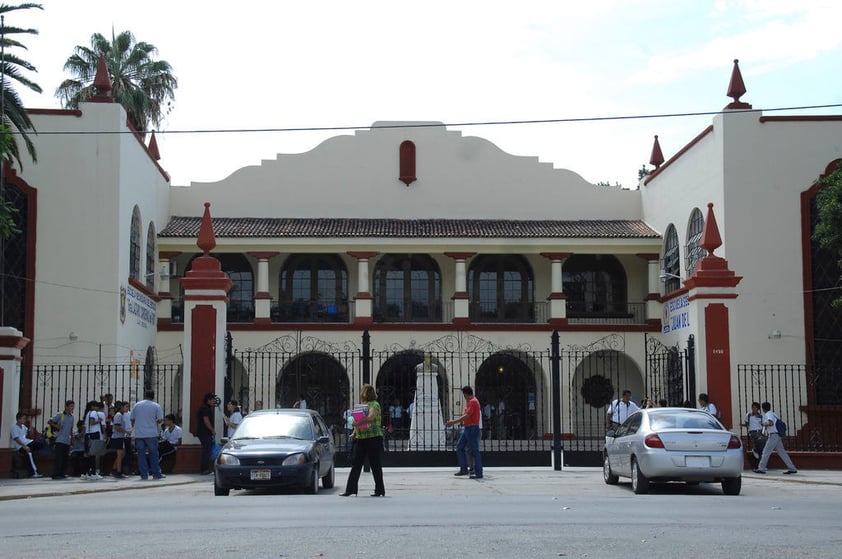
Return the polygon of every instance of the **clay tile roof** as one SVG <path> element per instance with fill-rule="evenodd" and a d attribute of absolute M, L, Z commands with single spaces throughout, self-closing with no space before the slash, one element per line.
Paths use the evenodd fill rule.
<path fill-rule="evenodd" d="M 212 222 L 216 238 L 359 238 L 363 237 L 384 238 L 390 237 L 403 238 L 660 238 L 660 234 L 640 220 L 579 220 L 575 221 L 543 220 L 444 219 L 432 219 L 286 218 L 237 218 L 215 217 Z M 165 238 L 197 237 L 202 217 L 173 216 L 158 236 Z"/>

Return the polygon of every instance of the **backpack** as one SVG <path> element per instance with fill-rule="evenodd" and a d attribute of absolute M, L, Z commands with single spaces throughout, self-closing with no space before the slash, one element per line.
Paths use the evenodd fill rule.
<path fill-rule="evenodd" d="M 782 437 L 782 438 L 786 436 L 787 429 L 787 425 L 786 424 L 782 419 L 778 418 L 775 423 L 775 427 L 780 437 Z"/>

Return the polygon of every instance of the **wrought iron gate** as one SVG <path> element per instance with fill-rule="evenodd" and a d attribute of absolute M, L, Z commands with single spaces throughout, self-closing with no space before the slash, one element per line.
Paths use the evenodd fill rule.
<path fill-rule="evenodd" d="M 298 333 L 281 337 L 260 348 L 230 352 L 226 388 L 247 412 L 255 408 L 258 402 L 264 407 L 287 407 L 302 397 L 310 408 L 316 409 L 333 428 L 341 465 L 346 458 L 347 436 L 343 415 L 348 406 L 356 404 L 361 385 L 369 381 L 375 386 L 383 410 L 385 465 L 455 465 L 454 446 L 458 437 L 458 430 L 448 429 L 439 445 L 411 448 L 409 411 L 413 403 L 419 364 L 423 369 L 425 361 L 435 370 L 440 407 L 445 419 L 462 414 L 461 387 L 470 384 L 481 403 L 483 413 L 482 448 L 484 463 L 491 465 L 549 465 L 552 440 L 550 424 L 549 382 L 550 360 L 549 350 L 537 351 L 525 346 L 501 347 L 470 334 L 460 333 L 445 336 L 419 347 L 394 345 L 371 351 L 365 338 L 361 347 L 353 342 L 331 343 Z"/>

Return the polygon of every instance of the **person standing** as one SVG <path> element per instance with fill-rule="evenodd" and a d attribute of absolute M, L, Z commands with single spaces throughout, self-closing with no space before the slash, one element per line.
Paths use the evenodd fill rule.
<path fill-rule="evenodd" d="M 764 446 L 766 442 L 766 438 L 763 434 L 763 416 L 761 412 L 761 406 L 759 402 L 753 402 L 751 405 L 751 411 L 745 414 L 743 425 L 747 428 L 749 437 L 752 441 L 752 453 L 755 461 L 755 465 L 759 465 L 759 461 L 763 451 Z"/>
<path fill-rule="evenodd" d="M 607 412 L 606 423 L 608 429 L 617 429 L 627 418 L 640 409 L 631 399 L 632 392 L 629 389 L 623 390 L 621 398 L 613 401 L 609 406 Z"/>
<path fill-rule="evenodd" d="M 63 412 L 58 413 L 47 421 L 55 434 L 54 451 L 54 466 L 52 479 L 62 479 L 66 477 L 65 472 L 70 449 L 72 434 L 73 436 L 74 420 L 73 413 L 75 409 L 75 402 L 72 400 L 66 400 Z"/>
<path fill-rule="evenodd" d="M 32 478 L 41 478 L 43 477 L 39 471 L 35 462 L 32 452 L 42 447 L 43 445 L 42 441 L 28 438 L 29 429 L 26 423 L 27 415 L 21 411 L 16 414 L 16 421 L 11 430 L 11 438 L 16 451 L 17 451 L 23 456 L 27 457 L 32 469 Z"/>
<path fill-rule="evenodd" d="M 699 409 L 705 411 L 714 417 L 719 420 L 720 418 L 720 413 L 716 405 L 710 401 L 708 394 L 704 393 L 700 393 L 698 397 Z"/>
<path fill-rule="evenodd" d="M 375 389 L 371 384 L 364 384 L 361 389 L 360 398 L 361 402 L 367 405 L 367 415 L 361 419 L 352 419 L 351 424 L 354 428 L 354 446 L 352 458 L 352 467 L 347 481 L 345 491 L 339 495 L 345 497 L 357 494 L 359 478 L 366 458 L 368 459 L 375 485 L 375 489 L 371 496 L 376 497 L 385 496 L 381 458 L 383 447 L 382 413 Z"/>
<path fill-rule="evenodd" d="M 765 474 L 767 470 L 767 465 L 773 451 L 777 452 L 779 456 L 788 468 L 784 473 L 787 474 L 797 474 L 797 469 L 785 450 L 782 439 L 777 430 L 776 424 L 779 418 L 771 409 L 771 404 L 768 402 L 763 402 L 761 408 L 764 413 L 762 424 L 766 432 L 767 439 L 757 468 L 753 470 L 756 473 Z"/>
<path fill-rule="evenodd" d="M 158 480 L 164 477 L 160 468 L 158 450 L 159 429 L 163 419 L 163 413 L 159 404 L 154 401 L 154 390 L 145 390 L 144 399 L 136 404 L 131 413 L 131 422 L 137 451 L 139 472 L 142 480 L 148 479 L 150 468 L 154 479 Z"/>
<path fill-rule="evenodd" d="M 115 405 L 115 413 L 112 420 L 112 434 L 109 444 L 109 449 L 117 451 L 111 473 L 113 477 L 120 479 L 127 477 L 124 473 L 124 459 L 127 453 L 131 448 L 131 436 L 132 430 L 129 413 L 129 402 L 118 401 Z"/>
<path fill-rule="evenodd" d="M 445 423 L 447 428 L 462 423 L 463 429 L 456 446 L 456 453 L 460 469 L 453 475 L 462 476 L 469 474 L 466 452 L 466 446 L 470 448 L 473 459 L 473 471 L 470 475 L 470 479 L 483 479 L 483 469 L 479 446 L 481 415 L 480 401 L 474 396 L 473 389 L 467 385 L 462 387 L 462 395 L 466 402 L 463 415 Z"/>
<path fill-rule="evenodd" d="M 200 470 L 202 475 L 207 475 L 213 473 L 211 462 L 211 456 L 213 447 L 215 443 L 214 434 L 214 408 L 218 399 L 216 393 L 207 393 L 203 399 L 203 403 L 197 413 L 197 436 L 200 440 L 201 446 Z"/>
<path fill-rule="evenodd" d="M 232 399 L 227 402 L 226 407 L 229 415 L 223 415 L 224 422 L 227 426 L 227 437 L 232 438 L 238 426 L 242 421 L 243 417 L 237 400 Z"/>
<path fill-rule="evenodd" d="M 105 443 L 103 436 L 103 428 L 104 420 L 103 416 L 99 411 L 103 406 L 101 402 L 94 400 L 90 400 L 86 406 L 85 417 L 85 454 L 87 466 L 86 473 L 82 473 L 82 479 L 92 481 L 96 481 L 102 478 L 98 471 L 98 466 L 103 446 Z"/>

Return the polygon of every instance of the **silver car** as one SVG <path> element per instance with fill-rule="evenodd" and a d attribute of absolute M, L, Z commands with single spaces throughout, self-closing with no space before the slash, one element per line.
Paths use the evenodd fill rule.
<path fill-rule="evenodd" d="M 741 477 L 744 461 L 742 445 L 739 438 L 727 430 L 712 416 L 705 411 L 683 408 L 652 408 L 639 410 L 615 430 L 609 430 L 606 435 L 603 456 L 603 473 L 605 484 L 617 484 L 620 477 L 631 478 L 633 491 L 637 494 L 647 493 L 650 482 L 684 481 L 689 483 L 710 482 L 720 482 L 725 495 L 739 495 L 741 488 Z"/>

